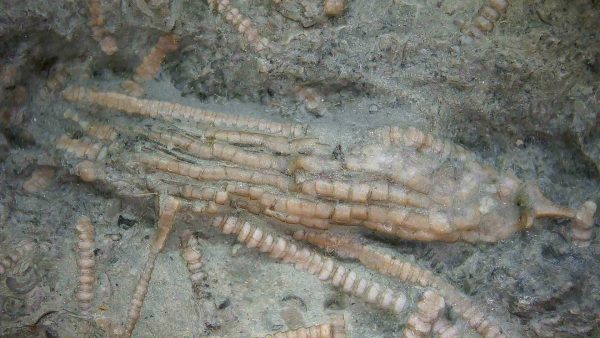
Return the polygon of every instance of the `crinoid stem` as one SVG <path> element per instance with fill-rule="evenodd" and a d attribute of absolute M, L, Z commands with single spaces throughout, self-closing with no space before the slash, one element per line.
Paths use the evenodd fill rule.
<path fill-rule="evenodd" d="M 232 144 L 236 144 L 262 146 L 275 152 L 286 155 L 297 153 L 314 154 L 326 155 L 331 153 L 331 146 L 320 143 L 317 138 L 306 138 L 290 139 L 286 137 L 270 135 L 252 132 L 233 130 L 209 129 L 204 132 L 204 136 L 209 139 L 213 139 L 226 142 Z"/>
<path fill-rule="evenodd" d="M 68 101 L 75 102 L 90 103 L 109 108 L 123 111 L 127 113 L 157 118 L 157 117 L 169 120 L 176 119 L 190 120 L 195 122 L 218 126 L 252 130 L 265 133 L 289 137 L 305 136 L 306 132 L 307 126 L 300 124 L 275 122 L 257 118 L 235 115 L 209 111 L 198 108 L 190 107 L 174 103 L 141 99 L 113 92 L 108 92 L 98 91 L 81 87 L 69 87 L 63 91 L 63 95 Z"/>
<path fill-rule="evenodd" d="M 476 305 L 465 295 L 455 287 L 440 277 L 436 276 L 432 271 L 423 268 L 413 263 L 393 258 L 389 255 L 381 253 L 368 247 L 349 237 L 301 230 L 294 233 L 294 239 L 304 241 L 326 250 L 333 250 L 338 254 L 344 257 L 357 259 L 368 268 L 386 275 L 391 276 L 404 283 L 411 283 L 436 289 L 445 299 L 448 305 L 475 330 L 485 337 L 502 337 L 502 329 L 494 317 L 482 308 Z"/>
<path fill-rule="evenodd" d="M 41 166 L 33 172 L 31 176 L 23 185 L 23 190 L 29 193 L 33 193 L 42 190 L 46 189 L 52 182 L 55 172 L 54 168 L 47 166 Z"/>
<path fill-rule="evenodd" d="M 158 201 L 159 216 L 158 225 L 158 229 L 154 239 L 151 245 L 147 260 L 142 274 L 135 289 L 133 297 L 129 307 L 127 320 L 124 328 L 117 328 L 113 334 L 120 337 L 130 337 L 140 316 L 141 311 L 151 278 L 157 256 L 162 250 L 173 226 L 173 222 L 180 205 L 180 201 L 176 198 L 170 196 L 160 195 Z"/>
<path fill-rule="evenodd" d="M 89 0 L 88 3 L 90 14 L 89 24 L 91 28 L 93 37 L 100 45 L 101 49 L 105 54 L 109 55 L 113 55 L 118 51 L 118 47 L 115 38 L 110 35 L 104 26 L 105 20 L 102 11 L 102 6 L 100 0 Z"/>
<path fill-rule="evenodd" d="M 481 7 L 469 26 L 465 29 L 465 37 L 475 38 L 476 39 L 481 38 L 494 29 L 495 23 L 499 20 L 501 16 L 505 14 L 510 4 L 510 0 L 490 0 Z M 472 40 L 463 38 L 464 43 L 468 43 Z"/>
<path fill-rule="evenodd" d="M 202 253 L 200 250 L 198 240 L 192 233 L 185 233 L 181 240 L 181 255 L 185 262 L 189 273 L 189 277 L 191 282 L 193 286 L 198 284 L 204 279 L 206 275 L 201 267 L 203 266 L 202 259 Z"/>
<path fill-rule="evenodd" d="M 158 41 L 149 54 L 145 56 L 142 62 L 135 71 L 134 80 L 139 83 L 153 79 L 158 74 L 162 62 L 168 53 L 175 51 L 179 46 L 179 37 L 171 33 L 169 33 L 160 37 Z"/>
<path fill-rule="evenodd" d="M 294 233 L 293 239 L 304 241 L 323 249 L 335 251 L 339 255 L 348 258 L 354 258 L 359 260 L 362 264 L 371 269 L 393 277 L 404 283 L 405 282 L 417 284 L 423 287 L 430 287 L 439 284 L 439 279 L 431 271 L 420 267 L 416 264 L 393 258 L 389 255 L 382 254 L 363 245 L 353 238 L 331 234 L 326 232 L 319 232 L 299 230 Z"/>
<path fill-rule="evenodd" d="M 269 154 L 264 154 L 247 151 L 240 147 L 232 145 L 215 142 L 203 142 L 191 139 L 188 137 L 163 133 L 151 132 L 146 134 L 150 139 L 158 141 L 164 144 L 167 143 L 171 145 L 180 147 L 189 153 L 203 159 L 211 160 L 216 159 L 231 162 L 240 165 L 254 168 L 267 169 L 273 169 L 285 173 L 289 165 L 286 158 Z"/>
<path fill-rule="evenodd" d="M 155 155 L 141 154 L 135 157 L 135 161 L 153 169 L 189 177 L 202 181 L 207 180 L 214 181 L 227 180 L 260 185 L 269 185 L 285 191 L 289 189 L 292 184 L 290 179 L 284 175 L 227 166 L 215 166 L 195 165 Z"/>
<path fill-rule="evenodd" d="M 75 227 L 77 232 L 78 239 L 76 251 L 77 251 L 77 264 L 79 268 L 79 284 L 78 291 L 76 295 L 81 310 L 84 315 L 89 315 L 92 306 L 91 303 L 94 297 L 95 271 L 95 257 L 94 253 L 95 243 L 95 236 L 94 227 L 89 218 L 85 216 L 79 219 Z"/>
<path fill-rule="evenodd" d="M 122 86 L 128 93 L 134 96 L 141 96 L 143 93 L 143 88 L 140 86 L 146 81 L 153 79 L 160 71 L 162 63 L 168 54 L 175 51 L 179 46 L 179 37 L 171 33 L 167 33 L 159 38 L 155 46 L 151 50 L 143 59 L 139 66 L 136 69 L 132 79 L 124 82 Z"/>
<path fill-rule="evenodd" d="M 409 301 L 404 293 L 397 293 L 386 287 L 382 287 L 379 283 L 360 277 L 352 270 L 307 248 L 301 248 L 292 242 L 282 237 L 272 235 L 253 225 L 235 217 L 217 217 L 213 223 L 213 227 L 218 227 L 223 233 L 237 236 L 238 241 L 246 244 L 247 248 L 255 248 L 261 252 L 267 253 L 273 258 L 289 264 L 294 264 L 297 269 L 306 271 L 316 276 L 323 282 L 329 282 L 335 287 L 340 289 L 346 293 L 362 298 L 370 303 L 397 314 L 403 313 L 407 309 Z"/>
<path fill-rule="evenodd" d="M 73 139 L 67 136 L 68 135 L 63 135 L 57 140 L 56 145 L 57 148 L 73 155 L 80 158 L 85 158 L 91 160 L 103 160 L 107 155 L 108 151 L 108 147 L 101 143 L 91 142 L 86 140 L 78 139 Z"/>
<path fill-rule="evenodd" d="M 440 316 L 433 324 L 432 333 L 436 335 L 441 338 L 460 338 L 464 335 L 464 331 L 457 324 L 453 325 L 444 317 Z"/>
<path fill-rule="evenodd" d="M 444 299 L 440 295 L 430 290 L 426 290 L 421 299 L 417 304 L 416 311 L 411 314 L 407 322 L 407 325 L 403 332 L 402 338 L 423 338 L 428 336 L 432 330 L 433 324 L 438 318 L 445 305 Z"/>
<path fill-rule="evenodd" d="M 0 259 L 0 278 L 10 269 L 16 266 L 21 260 L 27 252 L 31 251 L 34 247 L 34 243 L 29 239 L 20 242 L 14 250 L 5 256 Z"/>
<path fill-rule="evenodd" d="M 230 0 L 209 0 L 208 2 L 210 7 L 221 15 L 229 24 L 233 26 L 240 35 L 242 35 L 252 48 L 257 52 L 261 52 L 269 48 L 271 45 L 268 39 L 261 37 L 249 18 L 243 15 L 238 8 L 231 5 Z"/>
<path fill-rule="evenodd" d="M 92 137 L 102 141 L 115 141 L 118 135 L 117 131 L 112 126 L 104 124 L 91 123 L 83 119 L 76 113 L 70 110 L 66 110 L 63 114 L 64 118 L 71 120 L 77 123 L 83 129 L 84 129 L 86 134 L 92 136 Z"/>
<path fill-rule="evenodd" d="M 346 326 L 343 314 L 333 314 L 329 322 L 308 327 L 303 327 L 298 329 L 279 332 L 262 337 L 265 338 L 346 338 Z"/>

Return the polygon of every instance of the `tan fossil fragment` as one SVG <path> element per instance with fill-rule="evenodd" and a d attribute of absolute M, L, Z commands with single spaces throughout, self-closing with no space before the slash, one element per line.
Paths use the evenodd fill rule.
<path fill-rule="evenodd" d="M 118 46 L 115 38 L 108 32 L 104 26 L 105 22 L 102 6 L 101 0 L 88 0 L 88 5 L 90 14 L 89 23 L 92 30 L 92 35 L 94 39 L 98 42 L 103 52 L 108 55 L 114 55 L 118 50 Z"/>
<path fill-rule="evenodd" d="M 465 30 L 466 36 L 477 39 L 483 37 L 494 29 L 496 23 L 506 12 L 510 4 L 509 0 L 488 0 L 479 10 L 477 14 Z M 462 40 L 466 42 L 468 40 L 464 39 Z"/>
<path fill-rule="evenodd" d="M 430 290 L 426 290 L 421 299 L 417 304 L 416 311 L 411 314 L 408 320 L 407 325 L 403 332 L 402 338 L 411 338 L 428 337 L 432 330 L 433 324 L 438 318 L 445 305 L 443 298 Z"/>
<path fill-rule="evenodd" d="M 299 329 L 284 331 L 264 336 L 263 338 L 346 338 L 346 326 L 344 318 L 341 314 L 331 315 L 332 318 L 327 322 L 322 324 L 306 327 L 299 328 Z"/>
<path fill-rule="evenodd" d="M 229 0 L 210 0 L 208 1 L 210 8 L 220 14 L 228 23 L 234 27 L 237 32 L 242 36 L 255 51 L 261 52 L 269 48 L 270 44 L 269 40 L 261 36 L 249 18 L 243 15 L 238 8 L 234 7 Z"/>
<path fill-rule="evenodd" d="M 23 183 L 23 188 L 26 192 L 31 193 L 46 189 L 50 186 L 54 177 L 55 173 L 54 168 L 47 166 L 41 166 L 34 171 L 28 180 Z"/>
<path fill-rule="evenodd" d="M 123 82 L 121 86 L 129 94 L 136 97 L 143 95 L 144 91 L 142 86 L 144 82 L 148 81 L 156 77 L 160 71 L 162 63 L 168 54 L 175 51 L 179 46 L 179 37 L 172 33 L 167 33 L 159 38 L 157 42 L 146 56 L 144 56 L 142 61 L 136 69 L 132 78 Z"/>
<path fill-rule="evenodd" d="M 150 248 L 144 269 L 135 288 L 129 307 L 126 320 L 124 326 L 115 327 L 112 334 L 119 337 L 130 337 L 139 319 L 140 315 L 148 289 L 157 256 L 163 249 L 166 241 L 172 229 L 174 219 L 180 207 L 180 202 L 175 198 L 168 196 L 160 196 L 158 202 L 159 218 L 157 222 L 158 229 L 152 242 Z"/>
<path fill-rule="evenodd" d="M 340 256 L 359 260 L 363 265 L 373 270 L 392 277 L 403 283 L 409 283 L 435 289 L 446 300 L 448 305 L 476 331 L 486 337 L 495 337 L 502 332 L 497 320 L 480 306 L 475 304 L 464 294 L 448 282 L 434 274 L 431 270 L 421 267 L 414 263 L 387 255 L 360 243 L 357 239 L 346 236 L 336 235 L 323 232 L 304 231 L 300 230 L 294 233 L 295 239 L 304 241 L 326 250 L 335 252 Z M 451 327 L 443 327 L 438 328 L 450 334 L 456 330 Z"/>
<path fill-rule="evenodd" d="M 325 257 L 307 248 L 302 248 L 282 237 L 271 234 L 244 220 L 236 217 L 216 217 L 213 226 L 218 228 L 225 234 L 230 234 L 236 236 L 238 241 L 243 243 L 249 248 L 254 248 L 263 253 L 267 253 L 271 257 L 284 263 L 293 264 L 297 269 L 306 271 L 316 276 L 319 280 L 330 283 L 335 287 L 344 292 L 363 299 L 367 302 L 378 306 L 393 313 L 400 314 L 409 306 L 409 300 L 404 293 L 395 292 L 365 277 L 360 277 L 356 272 L 333 260 Z"/>
<path fill-rule="evenodd" d="M 79 270 L 79 284 L 76 296 L 79 303 L 79 306 L 83 314 L 89 315 L 91 309 L 94 296 L 94 285 L 96 280 L 95 271 L 95 257 L 94 253 L 95 245 L 95 234 L 94 227 L 89 218 L 83 215 L 78 221 L 75 227 L 77 232 L 78 240 L 76 249 L 77 253 L 77 263 Z"/>

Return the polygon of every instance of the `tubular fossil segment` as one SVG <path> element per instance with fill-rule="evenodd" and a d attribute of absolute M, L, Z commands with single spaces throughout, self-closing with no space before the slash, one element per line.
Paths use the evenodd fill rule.
<path fill-rule="evenodd" d="M 330 322 L 308 327 L 304 327 L 294 330 L 290 330 L 264 336 L 263 338 L 346 338 L 346 327 L 343 315 L 332 315 Z"/>
<path fill-rule="evenodd" d="M 509 0 L 489 0 L 485 5 L 480 8 L 477 14 L 473 19 L 470 25 L 466 30 L 466 34 L 475 38 L 482 38 L 486 34 L 493 30 L 496 22 L 501 16 L 505 14 L 509 6 Z"/>
<path fill-rule="evenodd" d="M 189 233 L 184 236 L 181 241 L 181 255 L 185 262 L 189 273 L 189 278 L 193 285 L 197 284 L 204 279 L 206 275 L 202 269 L 202 254 L 201 250 L 199 246 L 198 240 L 193 234 Z"/>
<path fill-rule="evenodd" d="M 4 276 L 5 273 L 16 266 L 23 258 L 24 256 L 33 251 L 34 247 L 34 243 L 30 240 L 23 240 L 12 250 L 4 256 L 0 258 L 0 277 Z"/>
<path fill-rule="evenodd" d="M 189 107 L 174 103 L 140 99 L 113 92 L 104 92 L 92 90 L 81 87 L 69 87 L 63 93 L 65 98 L 69 101 L 91 103 L 109 108 L 123 111 L 131 114 L 168 119 L 178 119 L 195 121 L 195 122 L 218 126 L 237 128 L 243 128 L 271 134 L 286 136 L 301 136 L 305 134 L 306 127 L 298 124 L 282 123 L 274 122 L 256 118 L 239 116 L 209 111 L 197 108 Z"/>
<path fill-rule="evenodd" d="M 328 16 L 336 17 L 337 16 L 341 15 L 341 14 L 344 10 L 346 6 L 346 0 L 324 0 L 323 7 L 324 5 L 324 13 Z"/>
<path fill-rule="evenodd" d="M 153 79 L 160 71 L 161 65 L 167 54 L 176 50 L 179 46 L 179 37 L 171 33 L 167 33 L 159 38 L 156 44 L 144 58 L 140 64 L 136 69 L 132 79 L 123 82 L 121 86 L 130 94 L 137 97 L 142 95 L 144 91 L 141 85 L 146 81 Z"/>
<path fill-rule="evenodd" d="M 430 287 L 436 289 L 444 298 L 447 304 L 475 330 L 485 337 L 497 337 L 502 336 L 502 330 L 494 317 L 490 315 L 480 306 L 473 304 L 471 300 L 455 287 L 429 270 L 407 261 L 393 258 L 389 255 L 383 254 L 371 248 L 361 244 L 354 238 L 324 233 L 296 231 L 293 239 L 305 241 L 325 250 L 333 250 L 340 256 L 358 259 L 364 265 L 373 270 L 395 278 L 401 282 L 417 284 L 423 287 Z M 438 328 L 449 335 L 455 331 L 454 327 L 445 326 Z"/>
<path fill-rule="evenodd" d="M 76 295 L 81 310 L 83 314 L 89 314 L 92 306 L 91 304 L 94 296 L 95 272 L 95 257 L 94 253 L 95 245 L 95 234 L 94 227 L 88 217 L 81 217 L 78 221 L 75 228 L 77 232 L 78 240 L 76 251 L 77 251 L 77 264 L 79 268 L 79 284 L 78 291 Z"/>
<path fill-rule="evenodd" d="M 88 2 L 90 14 L 89 25 L 91 26 L 93 38 L 100 44 L 101 49 L 105 54 L 110 55 L 115 54 L 118 50 L 117 42 L 113 36 L 111 36 L 104 26 L 105 20 L 102 11 L 102 5 L 100 0 L 89 0 Z"/>
<path fill-rule="evenodd" d="M 52 182 L 55 172 L 54 168 L 47 166 L 41 166 L 35 170 L 27 181 L 23 183 L 23 188 L 26 192 L 31 193 L 46 189 Z"/>
<path fill-rule="evenodd" d="M 231 5 L 229 0 L 207 0 L 211 9 L 219 13 L 231 25 L 235 28 L 238 33 L 242 35 L 245 39 L 255 51 L 260 52 L 269 48 L 270 44 L 269 40 L 263 37 L 261 37 L 249 18 L 240 13 L 239 9 Z"/>
<path fill-rule="evenodd" d="M 158 200 L 159 219 L 157 223 L 158 229 L 150 248 L 144 270 L 136 286 L 128 311 L 126 323 L 124 327 L 119 327 L 115 330 L 114 334 L 121 337 L 130 337 L 139 319 L 140 315 L 151 278 L 157 256 L 163 249 L 167 238 L 173 226 L 173 222 L 181 203 L 175 198 L 168 196 L 160 196 Z"/>
<path fill-rule="evenodd" d="M 83 119 L 76 113 L 70 110 L 64 111 L 63 117 L 71 120 L 75 122 L 84 130 L 87 135 L 91 136 L 96 139 L 102 141 L 115 141 L 118 136 L 117 131 L 111 126 L 102 124 L 92 123 L 87 121 Z"/>
<path fill-rule="evenodd" d="M 176 50 L 179 45 L 179 38 L 171 32 L 160 37 L 157 42 L 148 55 L 145 56 L 142 62 L 135 71 L 134 80 L 139 83 L 152 79 L 157 75 L 160 70 L 161 65 L 167 54 Z"/>
<path fill-rule="evenodd" d="M 115 93 L 72 87 L 64 91 L 64 96 L 70 101 L 95 104 L 129 113 L 165 119 L 199 122 L 197 129 L 165 125 L 156 120 L 147 126 L 120 130 L 118 135 L 128 139 L 124 146 L 107 145 L 84 138 L 74 140 L 63 136 L 56 145 L 77 157 L 85 158 L 127 175 L 135 181 L 163 180 L 159 187 L 189 200 L 206 200 L 195 187 L 198 183 L 222 190 L 225 185 L 234 198 L 221 202 L 225 206 L 240 208 L 287 223 L 323 229 L 335 224 L 359 226 L 401 238 L 425 241 L 497 242 L 531 226 L 536 218 L 547 217 L 573 219 L 573 239 L 581 246 L 589 242 L 595 209 L 594 202 L 587 202 L 579 211 L 558 206 L 546 199 L 535 184 L 521 181 L 511 173 L 501 173 L 476 161 L 476 156 L 463 148 L 412 128 L 385 127 L 368 132 L 369 139 L 360 142 L 342 156 L 335 156 L 334 148 L 320 143 L 316 137 L 305 138 L 306 126 L 298 124 L 276 123 L 254 118 L 211 112 L 172 103 L 138 99 Z M 92 178 L 94 165 L 78 166 L 83 180 Z M 151 183 L 138 188 L 159 192 Z M 140 175 L 137 163 L 148 169 L 144 175 Z M 110 182 L 116 175 L 103 175 L 105 181 Z M 220 126 L 217 130 L 205 124 Z"/>
<path fill-rule="evenodd" d="M 417 304 L 416 311 L 412 313 L 408 320 L 407 325 L 403 332 L 403 338 L 410 338 L 427 337 L 432 330 L 433 323 L 437 320 L 442 310 L 445 306 L 443 298 L 432 291 L 426 290 L 421 299 Z"/>
<path fill-rule="evenodd" d="M 356 272 L 341 265 L 307 248 L 300 248 L 293 243 L 281 237 L 265 232 L 260 228 L 236 217 L 216 217 L 213 226 L 218 227 L 223 233 L 237 236 L 238 241 L 246 244 L 247 248 L 255 248 L 261 252 L 268 253 L 270 257 L 289 264 L 294 264 L 297 269 L 306 271 L 316 276 L 322 281 L 330 282 L 335 287 L 340 289 L 346 293 L 362 298 L 368 302 L 400 315 L 407 307 L 409 301 L 404 293 L 396 293 L 389 289 L 382 286 L 378 283 L 357 276 Z"/>

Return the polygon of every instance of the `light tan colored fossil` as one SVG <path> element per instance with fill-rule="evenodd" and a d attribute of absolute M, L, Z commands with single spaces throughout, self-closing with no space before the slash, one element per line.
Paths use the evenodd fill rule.
<path fill-rule="evenodd" d="M 13 268 L 25 257 L 34 250 L 35 245 L 32 240 L 27 239 L 22 241 L 5 255 L 0 259 L 0 277 L 3 277 L 9 270 Z"/>
<path fill-rule="evenodd" d="M 258 52 L 262 52 L 270 47 L 270 43 L 268 39 L 261 37 L 249 18 L 243 15 L 239 10 L 239 9 L 231 5 L 230 0 L 209 0 L 208 2 L 211 9 L 217 12 L 231 25 L 235 28 L 238 33 L 244 37 L 244 38 L 253 49 Z"/>
<path fill-rule="evenodd" d="M 77 114 L 70 110 L 66 110 L 63 115 L 64 118 L 69 119 L 75 122 L 84 130 L 86 134 L 96 139 L 103 141 L 115 141 L 118 135 L 116 130 L 112 126 L 90 122 L 83 119 Z"/>
<path fill-rule="evenodd" d="M 122 87 L 124 89 L 131 95 L 136 96 L 141 96 L 144 91 L 142 86 L 144 82 L 153 79 L 160 71 L 162 63 L 168 54 L 176 50 L 179 46 L 179 37 L 172 33 L 168 33 L 159 38 L 156 44 L 144 58 L 140 64 L 136 69 L 132 79 L 123 82 Z"/>
<path fill-rule="evenodd" d="M 158 202 L 159 218 L 157 223 L 158 229 L 150 248 L 145 266 L 142 274 L 135 289 L 129 308 L 126 322 L 124 326 L 116 328 L 113 334 L 124 337 L 130 337 L 140 316 L 141 311 L 151 278 L 157 256 L 163 249 L 167 238 L 172 229 L 175 216 L 180 207 L 180 203 L 178 199 L 168 196 L 161 196 Z"/>
<path fill-rule="evenodd" d="M 181 255 L 185 262 L 189 273 L 190 280 L 193 285 L 198 283 L 205 277 L 205 273 L 202 270 L 202 255 L 197 238 L 194 237 L 193 234 L 189 233 L 184 236 L 181 241 Z"/>
<path fill-rule="evenodd" d="M 424 292 L 422 299 L 418 302 L 416 311 L 412 313 L 407 322 L 407 326 L 403 333 L 403 338 L 408 338 L 427 337 L 432 330 L 433 323 L 438 319 L 442 310 L 445 306 L 444 298 L 429 290 Z"/>
<path fill-rule="evenodd" d="M 89 24 L 92 30 L 92 35 L 95 40 L 100 44 L 101 49 L 105 54 L 110 55 L 115 54 L 118 50 L 118 46 L 115 38 L 111 35 L 109 33 L 104 26 L 105 22 L 102 7 L 101 0 L 89 0 L 88 4 L 90 15 Z"/>
<path fill-rule="evenodd" d="M 318 247 L 335 253 L 343 257 L 358 259 L 363 265 L 373 270 L 392 277 L 403 283 L 415 284 L 424 287 L 434 288 L 448 302 L 448 306 L 461 317 L 477 332 L 484 336 L 493 336 L 500 333 L 501 329 L 496 320 L 481 307 L 473 303 L 470 299 L 451 284 L 429 270 L 407 261 L 393 258 L 389 255 L 383 254 L 372 248 L 360 243 L 359 239 L 325 233 L 309 232 L 301 230 L 294 233 L 294 239 L 305 241 Z M 450 326 L 439 323 L 439 330 L 449 334 L 454 331 Z"/>
<path fill-rule="evenodd" d="M 479 10 L 477 14 L 469 25 L 465 29 L 466 36 L 470 38 L 481 38 L 494 29 L 495 23 L 499 20 L 501 16 L 505 14 L 510 4 L 508 0 L 488 0 Z M 468 42 L 468 38 L 461 41 Z"/>
<path fill-rule="evenodd" d="M 94 285 L 96 280 L 95 271 L 95 257 L 94 253 L 95 245 L 95 233 L 93 225 L 88 217 L 81 217 L 77 222 L 75 228 L 77 232 L 78 239 L 76 251 L 77 251 L 77 264 L 79 268 L 79 282 L 78 291 L 76 295 L 82 314 L 89 315 L 92 306 L 92 302 L 94 295 Z"/>
<path fill-rule="evenodd" d="M 213 226 L 218 227 L 223 233 L 235 235 L 238 241 L 245 243 L 248 248 L 255 248 L 261 252 L 268 253 L 270 257 L 289 264 L 294 264 L 297 269 L 304 270 L 316 276 L 319 280 L 330 283 L 344 292 L 361 298 L 384 309 L 400 314 L 406 309 L 408 300 L 405 294 L 394 291 L 364 277 L 359 277 L 356 272 L 333 260 L 325 257 L 307 248 L 302 248 L 280 236 L 273 235 L 246 221 L 235 217 L 216 217 Z"/>
<path fill-rule="evenodd" d="M 55 172 L 53 168 L 48 166 L 41 166 L 35 170 L 27 181 L 23 183 L 23 188 L 26 192 L 31 193 L 46 189 L 51 184 L 54 177 Z"/>
<path fill-rule="evenodd" d="M 195 130 L 179 130 L 157 126 L 149 130 L 134 128 L 133 133 L 148 138 L 139 146 L 157 150 L 124 156 L 117 169 L 132 161 L 143 165 L 157 173 L 168 173 L 187 178 L 182 185 L 198 182 L 230 182 L 230 192 L 264 215 L 300 224 L 302 220 L 323 229 L 335 225 L 358 225 L 383 233 L 408 239 L 430 241 L 496 242 L 507 238 L 516 232 L 531 227 L 536 218 L 548 217 L 573 219 L 576 230 L 591 227 L 591 217 L 583 217 L 595 211 L 594 202 L 586 203 L 580 211 L 555 205 L 543 196 L 536 184 L 521 181 L 511 173 L 501 173 L 476 161 L 476 157 L 463 148 L 414 129 L 386 128 L 372 131 L 364 145 L 357 145 L 341 158 L 334 158 L 334 146 L 327 155 L 326 145 L 307 135 L 307 126 L 218 113 L 172 103 L 138 99 L 113 92 L 102 92 L 79 87 L 65 89 L 64 96 L 69 101 L 94 104 L 123 111 L 130 114 L 197 123 Z M 71 140 L 65 137 L 58 141 L 58 147 L 91 160 L 104 158 L 109 145 L 85 140 Z M 225 130 L 217 140 L 215 126 Z M 277 152 L 274 148 L 284 148 L 284 153 Z M 303 149 L 292 145 L 304 143 Z"/>
<path fill-rule="evenodd" d="M 346 6 L 346 0 L 325 0 L 323 4 L 324 8 L 324 13 L 328 16 L 334 16 L 332 17 L 340 16 L 344 10 Z"/>
<path fill-rule="evenodd" d="M 103 137 L 108 133 L 98 133 L 80 118 L 71 118 L 87 131 L 84 137 L 75 139 L 65 135 L 57 141 L 57 148 L 63 151 L 63 162 L 84 181 L 110 187 L 123 196 L 157 194 L 174 202 L 179 207 L 167 209 L 218 216 L 213 224 L 224 233 L 235 235 L 240 242 L 316 276 L 344 292 L 359 297 L 404 319 L 415 303 L 412 296 L 365 277 L 344 265 L 249 221 L 254 217 L 264 221 L 323 230 L 338 228 L 354 233 L 361 228 L 411 240 L 432 241 L 498 242 L 532 226 L 536 217 L 571 218 L 575 244 L 583 246 L 591 239 L 595 202 L 588 201 L 578 210 L 556 205 L 546 199 L 534 183 L 522 181 L 510 173 L 502 173 L 477 161 L 477 156 L 462 147 L 412 128 L 387 127 L 370 131 L 352 145 L 341 147 L 328 145 L 322 130 L 311 126 L 215 112 L 174 103 L 140 99 L 116 93 L 71 86 L 64 91 L 64 98 L 80 105 L 92 105 L 121 111 L 145 122 L 130 121 L 126 127 L 112 126 L 117 138 Z M 486 337 L 504 337 L 514 335 L 509 326 L 501 324 L 482 306 L 475 304 L 459 290 L 429 270 L 412 263 L 383 254 L 349 237 L 313 232 L 297 232 L 294 238 L 360 261 L 365 267 L 394 278 L 403 285 L 412 285 L 421 295 L 424 288 L 432 289 L 456 316 L 453 320 L 421 309 L 416 311 L 406 335 L 435 333 L 447 337 L 459 336 L 472 330 Z M 158 249 L 153 246 L 130 308 L 127 325 L 115 334 L 130 336 L 140 313 Z M 194 279 L 199 270 L 200 254 L 184 249 L 183 256 Z M 163 243 L 169 231 L 160 226 L 155 243 Z M 440 304 L 425 297 L 422 304 Z M 244 217 L 231 216 L 242 212 Z"/>
<path fill-rule="evenodd" d="M 346 327 L 343 315 L 333 315 L 330 322 L 325 323 L 308 327 L 299 328 L 299 329 L 280 332 L 264 336 L 264 338 L 346 338 Z"/>

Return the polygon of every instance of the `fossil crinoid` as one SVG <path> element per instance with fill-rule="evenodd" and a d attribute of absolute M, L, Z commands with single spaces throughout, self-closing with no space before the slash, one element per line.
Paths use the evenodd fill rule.
<path fill-rule="evenodd" d="M 535 183 L 522 181 L 512 174 L 500 172 L 479 162 L 476 155 L 457 145 L 412 128 L 387 127 L 366 131 L 367 135 L 348 145 L 334 145 L 323 130 L 310 125 L 271 121 L 259 118 L 215 112 L 174 103 L 149 100 L 81 87 L 69 87 L 64 92 L 64 97 L 73 103 L 123 112 L 131 116 L 126 128 L 118 124 L 104 125 L 119 134 L 116 139 L 97 138 L 91 132 L 78 139 L 64 135 L 56 142 L 70 171 L 87 182 L 96 182 L 124 196 L 155 194 L 160 196 L 160 211 L 168 200 L 177 207 L 169 208 L 169 230 L 176 211 L 218 217 L 214 224 L 224 233 L 235 235 L 239 241 L 285 263 L 291 263 L 350 294 L 388 310 L 408 321 L 404 336 L 436 333 L 448 336 L 464 334 L 468 327 L 486 337 L 510 336 L 515 333 L 445 280 L 418 266 L 363 247 L 358 243 L 344 238 L 328 237 L 323 231 L 346 226 L 350 235 L 361 228 L 404 239 L 423 241 L 497 242 L 532 226 L 536 218 L 547 217 L 572 219 L 574 243 L 583 247 L 589 243 L 596 204 L 588 200 L 579 210 L 559 206 L 544 197 Z M 289 240 L 230 215 L 241 213 L 255 215 L 271 224 L 309 228 L 320 231 L 322 235 L 299 235 L 295 238 L 358 260 L 367 267 L 422 289 L 420 302 L 360 276 L 353 271 Z M 134 294 L 126 327 L 116 327 L 115 334 L 129 336 L 137 323 L 153 270 L 153 264 L 147 265 Z M 164 243 L 169 232 L 159 226 L 156 243 Z M 445 316 L 445 307 L 459 315 L 459 322 Z M 160 249 L 152 249 L 148 260 L 153 262 Z M 200 255 L 189 252 L 183 258 L 199 260 Z M 407 317 L 411 308 L 417 308 Z"/>
<path fill-rule="evenodd" d="M 318 135 L 313 135 L 308 125 L 274 122 L 255 118 L 229 115 L 173 103 L 139 99 L 112 92 L 105 92 L 79 87 L 65 89 L 64 96 L 69 101 L 102 106 L 134 115 L 158 118 L 173 122 L 167 125 L 156 122 L 140 127 L 119 130 L 123 138 L 133 139 L 137 146 L 125 148 L 116 142 L 108 143 L 93 138 L 75 139 L 61 138 L 57 145 L 76 158 L 92 160 L 106 171 L 118 176 L 117 170 L 131 179 L 128 183 L 140 189 L 155 191 L 164 190 L 191 200 L 198 199 L 193 188 L 211 189 L 228 195 L 228 200 L 217 201 L 221 205 L 235 202 L 237 206 L 279 221 L 320 229 L 327 229 L 334 225 L 359 226 L 406 239 L 429 241 L 497 242 L 531 226 L 536 218 L 549 217 L 573 219 L 574 229 L 590 228 L 596 203 L 589 201 L 578 210 L 556 205 L 543 196 L 535 183 L 521 181 L 513 174 L 500 172 L 478 162 L 476 156 L 463 148 L 412 128 L 387 127 L 370 131 L 364 142 L 352 145 L 343 156 L 335 156 L 335 146 L 324 143 Z M 144 178 L 135 176 L 127 167 L 140 164 L 148 170 Z M 115 176 L 103 178 L 108 184 L 124 181 Z M 177 183 L 166 183 L 165 175 L 177 177 Z M 578 232 L 577 239 L 585 245 L 584 235 Z"/>

